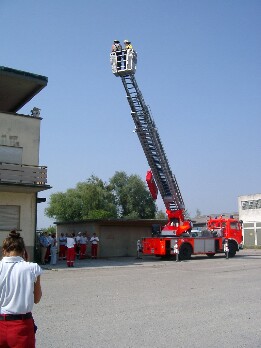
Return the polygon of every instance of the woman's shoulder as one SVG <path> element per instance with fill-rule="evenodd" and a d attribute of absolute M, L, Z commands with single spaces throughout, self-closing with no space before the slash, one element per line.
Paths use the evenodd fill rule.
<path fill-rule="evenodd" d="M 28 262 L 28 266 L 29 266 L 32 273 L 36 276 L 40 275 L 40 273 L 41 275 L 43 271 L 41 267 L 36 263 L 32 262 Z"/>

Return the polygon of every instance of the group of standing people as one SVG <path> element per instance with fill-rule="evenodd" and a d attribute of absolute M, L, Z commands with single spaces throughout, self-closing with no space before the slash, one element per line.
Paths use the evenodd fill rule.
<path fill-rule="evenodd" d="M 79 232 L 76 237 L 75 233 L 67 233 L 65 236 L 62 232 L 58 240 L 59 248 L 59 260 L 67 260 L 67 267 L 74 267 L 74 262 L 77 256 L 80 259 L 84 259 L 88 257 L 87 252 L 87 246 L 90 242 L 91 246 L 91 258 L 97 258 L 97 254 L 99 239 L 95 232 L 91 238 L 89 238 L 86 233 Z M 42 264 L 47 263 L 50 257 L 50 264 L 56 264 L 57 260 L 57 254 L 58 252 L 56 236 L 55 235 L 47 236 L 47 233 L 43 233 L 40 237 L 41 253 L 41 260 Z"/>
<path fill-rule="evenodd" d="M 115 52 L 117 57 L 117 70 L 121 70 L 122 60 L 123 60 L 124 69 L 126 69 L 127 65 L 127 50 L 132 49 L 133 49 L 131 42 L 128 40 L 124 40 L 125 47 L 123 49 L 122 46 L 119 40 L 114 40 L 111 50 L 111 52 Z"/>
<path fill-rule="evenodd" d="M 81 259 L 87 258 L 87 245 L 89 241 L 91 245 L 91 258 L 97 259 L 97 252 L 99 240 L 95 232 L 93 236 L 89 239 L 85 233 L 79 232 L 76 237 L 74 233 L 68 234 L 66 236 L 62 233 L 59 239 L 60 243 L 62 242 L 62 250 L 60 247 L 59 257 L 64 259 L 66 257 L 68 267 L 74 267 L 74 262 L 77 255 Z M 64 241 L 65 237 L 66 239 L 65 250 L 64 247 Z M 64 257 L 64 250 L 66 255 Z M 61 248 L 61 243 L 60 246 Z"/>
<path fill-rule="evenodd" d="M 47 232 L 43 232 L 40 236 L 39 240 L 41 249 L 41 262 L 43 265 L 47 263 L 53 264 L 53 265 L 57 263 L 57 241 L 56 236 L 54 233 L 48 235 Z"/>

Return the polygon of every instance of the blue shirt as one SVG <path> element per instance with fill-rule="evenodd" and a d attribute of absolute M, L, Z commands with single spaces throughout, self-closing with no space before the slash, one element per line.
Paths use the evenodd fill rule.
<path fill-rule="evenodd" d="M 46 247 L 48 247 L 49 243 L 48 238 L 46 236 L 42 235 L 41 235 L 39 239 L 40 241 L 41 246 Z"/>

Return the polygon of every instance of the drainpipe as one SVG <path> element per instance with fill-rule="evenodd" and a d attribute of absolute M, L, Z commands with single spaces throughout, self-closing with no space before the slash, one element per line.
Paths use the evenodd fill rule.
<path fill-rule="evenodd" d="M 34 235 L 34 254 L 33 259 L 35 262 L 37 258 L 36 247 L 36 238 L 37 222 L 37 206 L 38 202 L 37 204 L 38 193 L 35 193 L 35 220 Z"/>

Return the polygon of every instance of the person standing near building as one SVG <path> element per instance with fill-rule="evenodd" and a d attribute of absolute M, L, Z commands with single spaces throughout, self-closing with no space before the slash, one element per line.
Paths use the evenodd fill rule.
<path fill-rule="evenodd" d="M 51 259 L 51 250 L 52 236 L 50 232 L 48 236 L 47 237 L 48 241 L 47 252 L 46 250 L 45 261 L 46 263 L 50 263 Z"/>
<path fill-rule="evenodd" d="M 75 238 L 74 238 L 73 234 L 69 234 L 67 238 L 66 247 L 67 245 L 67 266 L 70 267 L 74 267 L 75 253 Z"/>
<path fill-rule="evenodd" d="M 112 46 L 111 52 L 115 52 L 117 57 L 117 70 L 121 70 L 122 51 L 122 47 L 119 40 L 114 40 L 114 42 Z"/>
<path fill-rule="evenodd" d="M 83 259 L 86 258 L 86 253 L 88 240 L 86 234 L 87 233 L 83 233 L 80 238 L 80 254 L 79 259 Z"/>
<path fill-rule="evenodd" d="M 64 233 L 61 233 L 60 237 L 59 238 L 59 258 L 60 260 L 64 260 L 66 257 L 66 236 L 65 238 Z"/>
<path fill-rule="evenodd" d="M 42 270 L 39 265 L 35 263 L 27 262 L 26 255 L 27 255 L 24 240 L 17 231 L 13 230 L 3 242 L 2 248 L 3 252 L 3 257 L 0 263 L 0 347 L 13 348 L 11 347 L 22 348 L 35 348 L 35 327 L 32 315 L 33 303 L 38 304 L 42 296 L 40 277 Z"/>
<path fill-rule="evenodd" d="M 80 254 L 80 241 L 82 236 L 82 232 L 78 232 L 77 236 L 75 237 L 76 245 L 75 243 L 75 248 L 76 258 L 77 256 L 79 260 Z"/>
<path fill-rule="evenodd" d="M 96 235 L 96 233 L 93 233 L 93 235 L 90 240 L 91 246 L 91 257 L 96 259 L 97 257 L 97 251 L 98 247 L 99 239 Z"/>
<path fill-rule="evenodd" d="M 51 254 L 51 259 L 50 263 L 53 265 L 55 265 L 57 262 L 57 242 L 56 235 L 54 234 L 52 234 L 52 238 L 50 250 Z"/>
<path fill-rule="evenodd" d="M 49 245 L 48 237 L 47 236 L 47 232 L 43 232 L 40 237 L 39 239 L 41 250 L 41 262 L 44 266 L 45 262 L 45 261 L 47 249 Z"/>

